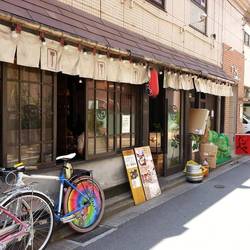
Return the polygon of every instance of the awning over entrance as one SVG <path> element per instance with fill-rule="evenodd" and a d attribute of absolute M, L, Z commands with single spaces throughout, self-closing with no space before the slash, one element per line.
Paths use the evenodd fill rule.
<path fill-rule="evenodd" d="M 42 25 L 58 31 L 62 31 L 73 36 L 87 40 L 110 48 L 119 49 L 122 51 L 130 51 L 132 56 L 144 59 L 153 60 L 160 62 L 171 68 L 176 68 L 189 70 L 204 77 L 220 78 L 223 81 L 227 82 L 232 82 L 232 79 L 226 75 L 222 68 L 179 51 L 160 43 L 106 21 L 75 8 L 57 1 L 43 0 L 2 0 L 0 3 L 0 16 L 6 20 L 10 16 L 9 21 L 11 21 L 11 16 L 36 24 Z"/>

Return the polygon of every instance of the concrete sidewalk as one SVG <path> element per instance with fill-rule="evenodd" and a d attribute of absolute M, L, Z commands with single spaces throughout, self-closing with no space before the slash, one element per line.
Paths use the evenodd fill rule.
<path fill-rule="evenodd" d="M 130 192 L 113 197 L 107 200 L 106 199 L 105 209 L 105 213 L 101 223 L 100 227 L 93 231 L 84 235 L 84 236 L 88 242 L 92 238 L 96 237 L 99 235 L 105 233 L 102 229 L 105 229 L 105 227 L 112 228 L 117 227 L 136 216 L 137 216 L 151 209 L 156 206 L 161 204 L 166 199 L 161 199 L 161 196 L 157 197 L 138 206 L 134 206 L 134 203 Z M 161 185 L 162 194 L 167 193 L 170 199 L 175 196 L 181 191 L 178 190 L 183 190 L 183 192 L 194 187 L 200 184 L 195 184 L 187 183 L 183 172 L 167 177 L 160 177 L 159 179 L 160 187 Z M 50 243 L 47 249 L 59 249 L 62 244 L 72 237 L 77 237 L 77 234 L 66 225 L 61 225 L 56 228 Z M 250 157 L 237 157 L 233 159 L 229 162 L 218 167 L 210 172 L 209 176 L 202 182 L 205 182 L 238 166 L 241 164 L 250 160 Z M 125 213 L 130 209 L 128 208 L 134 208 L 135 211 L 129 214 Z M 180 189 L 181 185 L 184 189 Z"/>

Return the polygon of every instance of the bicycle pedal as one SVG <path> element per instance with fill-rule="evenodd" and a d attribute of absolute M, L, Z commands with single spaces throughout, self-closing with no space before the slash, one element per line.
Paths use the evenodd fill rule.
<path fill-rule="evenodd" d="M 59 220 L 63 223 L 68 223 L 74 220 L 75 219 L 75 215 L 74 214 L 66 217 L 63 217 Z"/>

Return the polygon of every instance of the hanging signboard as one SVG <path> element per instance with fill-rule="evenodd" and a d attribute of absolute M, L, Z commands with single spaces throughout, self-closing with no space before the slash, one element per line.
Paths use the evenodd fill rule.
<path fill-rule="evenodd" d="M 149 200 L 161 194 L 161 192 L 154 164 L 151 152 L 149 146 L 146 146 L 142 147 L 134 148 L 135 153 L 140 173 L 142 182 L 144 189 L 145 195 L 147 200 Z"/>
<path fill-rule="evenodd" d="M 143 187 L 141 182 L 140 175 L 136 160 L 133 150 L 126 150 L 122 152 L 124 161 L 126 168 L 129 181 L 133 198 L 134 199 L 135 205 L 142 203 L 145 201 L 145 197 Z"/>
<path fill-rule="evenodd" d="M 249 155 L 250 153 L 250 134 L 236 134 L 235 137 L 235 154 L 240 155 Z"/>

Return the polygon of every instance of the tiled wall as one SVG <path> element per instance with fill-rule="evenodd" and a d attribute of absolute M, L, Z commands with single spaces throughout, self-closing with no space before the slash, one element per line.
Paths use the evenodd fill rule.
<path fill-rule="evenodd" d="M 75 7 L 129 29 L 161 42 L 177 49 L 206 60 L 221 66 L 222 60 L 222 42 L 232 45 L 237 51 L 242 52 L 242 47 L 241 16 L 238 12 L 228 1 L 218 0 L 208 0 L 207 34 L 206 36 L 195 30 L 189 27 L 190 19 L 190 0 L 165 0 L 165 9 L 158 8 L 145 0 L 136 0 L 132 1 L 134 4 L 131 6 L 131 0 L 59 0 Z M 211 34 L 216 34 L 216 38 L 214 41 L 211 37 Z M 181 31 L 184 27 L 184 32 Z"/>
<path fill-rule="evenodd" d="M 240 80 L 236 81 L 237 85 L 234 89 L 234 97 L 226 98 L 225 109 L 225 117 L 224 124 L 225 122 L 224 132 L 230 136 L 230 140 L 232 144 L 233 142 L 233 137 L 236 132 L 238 133 L 242 133 L 242 124 L 240 118 L 240 107 L 243 103 L 244 91 L 244 55 L 233 49 L 230 49 L 231 46 L 227 45 L 224 45 L 224 54 L 223 61 L 224 59 L 223 68 L 225 71 L 229 76 L 233 77 L 232 70 L 232 66 L 235 65 L 238 71 L 239 75 L 239 79 Z"/>

